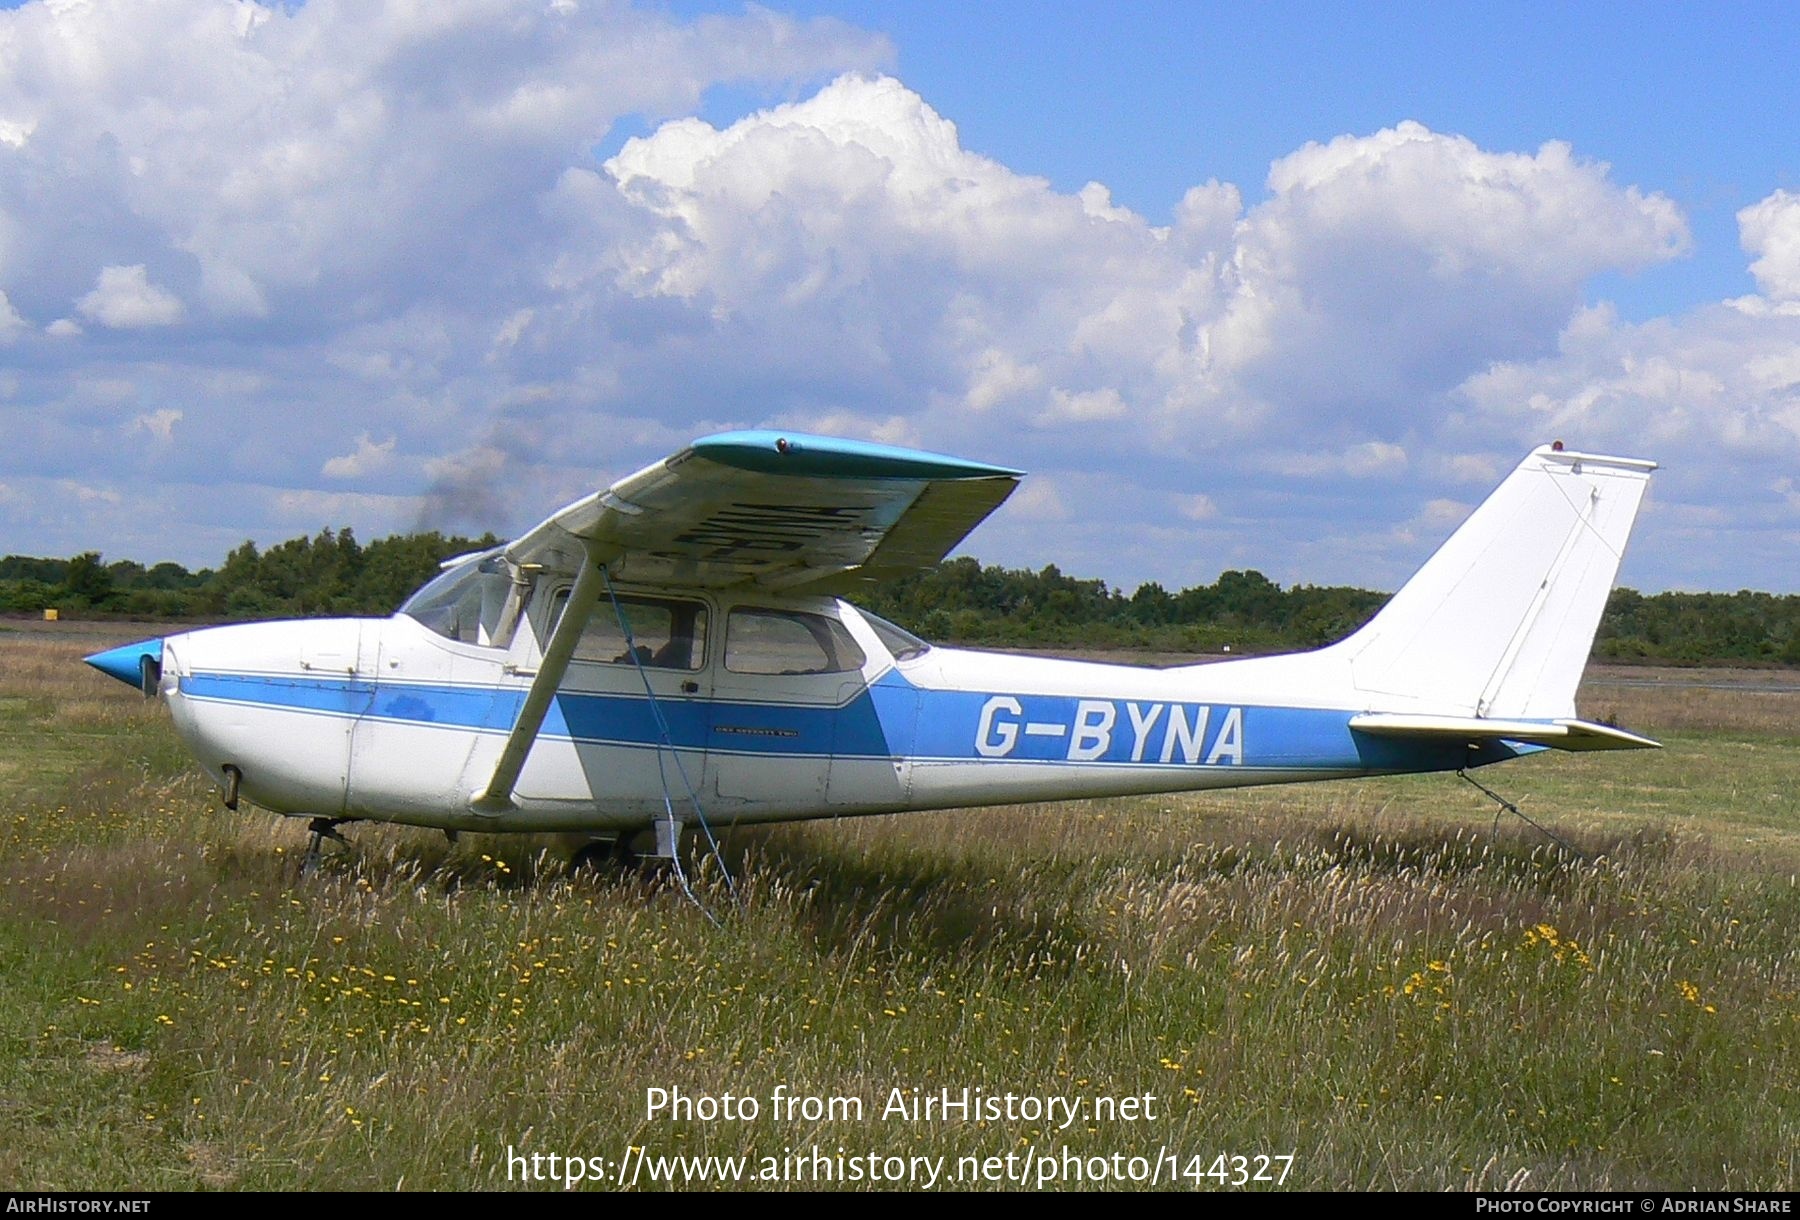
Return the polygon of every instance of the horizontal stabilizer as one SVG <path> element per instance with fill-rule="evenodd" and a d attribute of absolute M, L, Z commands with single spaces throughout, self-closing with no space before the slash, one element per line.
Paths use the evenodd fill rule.
<path fill-rule="evenodd" d="M 1502 740 L 1572 751 L 1660 748 L 1659 742 L 1617 728 L 1575 719 L 1540 721 L 1420 714 L 1370 713 L 1353 717 L 1349 722 L 1350 729 L 1380 736 L 1438 740 L 1455 739 L 1476 742 Z"/>

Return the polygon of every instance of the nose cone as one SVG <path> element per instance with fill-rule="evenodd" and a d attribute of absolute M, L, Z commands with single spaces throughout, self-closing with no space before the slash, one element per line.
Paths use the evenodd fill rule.
<path fill-rule="evenodd" d="M 161 637 L 103 651 L 84 658 L 87 664 L 137 689 L 144 689 L 146 685 L 144 661 L 148 660 L 156 673 L 160 671 L 164 642 Z"/>

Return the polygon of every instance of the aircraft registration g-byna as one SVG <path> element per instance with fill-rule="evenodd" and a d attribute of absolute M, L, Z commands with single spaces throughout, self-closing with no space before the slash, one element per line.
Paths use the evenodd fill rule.
<path fill-rule="evenodd" d="M 166 701 L 180 734 L 235 808 L 239 795 L 280 814 L 312 819 L 313 849 L 343 821 L 378 820 L 458 831 L 577 831 L 624 855 L 654 830 L 657 855 L 672 855 L 689 827 L 1467 769 L 1538 751 L 1654 747 L 1652 740 L 1576 717 L 1576 687 L 1654 462 L 1541 448 L 1534 450 L 1367 625 L 1319 651 L 1155 669 L 934 647 L 835 594 L 936 564 L 1015 489 L 1020 472 L 940 455 L 824 437 L 753 431 L 710 436 L 564 509 L 511 543 L 452 560 L 390 618 L 262 622 L 197 630 L 102 652 L 88 662 Z"/>

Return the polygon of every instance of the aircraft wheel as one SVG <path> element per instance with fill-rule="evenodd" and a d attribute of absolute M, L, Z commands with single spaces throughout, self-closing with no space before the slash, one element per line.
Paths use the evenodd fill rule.
<path fill-rule="evenodd" d="M 573 853 L 567 870 L 572 874 L 596 876 L 615 871 L 632 871 L 642 863 L 641 856 L 632 844 L 629 835 L 610 840 L 596 840 L 586 843 Z"/>
<path fill-rule="evenodd" d="M 570 874 L 592 875 L 605 871 L 612 859 L 613 843 L 609 841 L 597 840 L 585 844 L 574 852 L 569 861 L 568 870 Z"/>

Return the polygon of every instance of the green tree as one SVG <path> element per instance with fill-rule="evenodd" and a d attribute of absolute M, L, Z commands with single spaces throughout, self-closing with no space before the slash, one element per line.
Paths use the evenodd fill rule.
<path fill-rule="evenodd" d="M 82 606 L 101 607 L 105 605 L 113 592 L 114 583 L 111 571 L 102 564 L 100 552 L 85 552 L 70 559 L 63 586 L 70 598 Z"/>

